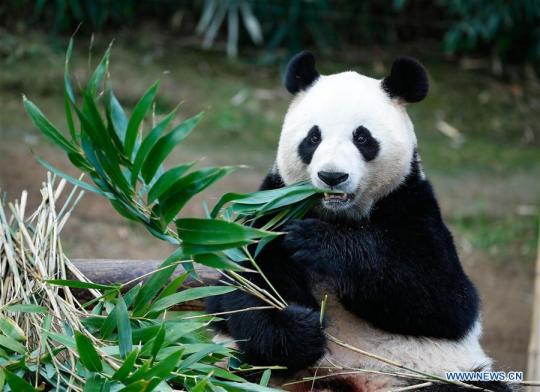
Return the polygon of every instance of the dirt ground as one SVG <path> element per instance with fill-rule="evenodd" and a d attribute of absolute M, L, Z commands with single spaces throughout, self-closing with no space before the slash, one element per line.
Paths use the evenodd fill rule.
<path fill-rule="evenodd" d="M 500 91 L 507 92 L 513 88 L 497 82 L 487 85 L 485 78 L 465 73 L 450 66 L 435 64 L 434 98 L 425 108 L 412 109 L 413 120 L 426 131 L 419 132 L 420 150 L 441 202 L 443 212 L 455 236 L 464 267 L 478 286 L 483 301 L 484 341 L 486 350 L 495 358 L 497 369 L 525 370 L 532 304 L 533 275 L 537 230 L 536 214 L 540 197 L 540 148 L 522 142 L 520 133 L 482 136 L 477 126 L 466 126 L 476 117 L 456 109 L 455 97 L 442 97 L 445 87 L 455 85 L 457 76 L 464 87 L 472 80 L 482 79 L 482 89 L 473 83 L 468 91 L 465 87 L 459 94 L 474 97 L 476 109 L 482 111 L 482 121 L 497 114 L 505 121 L 504 110 L 514 117 L 519 109 L 515 101 L 497 102 Z M 162 104 L 165 110 L 181 100 L 185 101 L 182 112 L 186 117 L 204 108 L 208 115 L 193 136 L 176 151 L 171 164 L 205 156 L 204 165 L 247 164 L 250 168 L 239 171 L 214 186 L 203 198 L 211 204 L 224 191 L 253 191 L 272 162 L 281 119 L 286 108 L 287 98 L 279 84 L 278 68 L 264 67 L 255 73 L 251 64 L 230 64 L 219 70 L 216 61 L 223 61 L 222 56 L 202 54 L 177 47 L 147 46 L 139 42 L 135 47 L 127 38 L 118 40 L 111 61 L 119 98 L 130 107 L 154 79 L 162 77 Z M 61 88 L 62 54 L 38 46 L 38 55 L 31 53 L 2 66 L 0 75 L 0 190 L 15 199 L 24 188 L 30 192 L 30 200 L 37 200 L 37 192 L 46 172 L 35 160 L 32 154 L 39 155 L 57 167 L 76 174 L 64 157 L 37 134 L 23 112 L 20 97 L 23 92 L 43 108 L 53 121 L 63 121 Z M 142 228 L 124 220 L 99 196 L 86 194 L 62 235 L 67 254 L 74 258 L 163 258 L 171 252 L 171 248 L 147 234 Z M 432 131 L 441 115 L 433 106 L 449 107 L 444 120 L 458 126 L 465 135 L 465 141 L 460 148 L 445 136 Z M 201 215 L 201 198 L 189 204 L 182 215 Z M 491 101 L 481 107 L 476 98 L 483 91 L 490 91 Z M 523 93 L 528 101 L 537 104 L 540 95 L 539 91 Z M 532 119 L 516 128 L 537 127 L 537 119 L 526 113 Z M 77 75 L 84 75 L 86 67 L 83 63 L 75 68 Z M 85 58 L 85 51 L 78 51 L 76 57 Z M 333 63 L 328 66 L 339 68 L 339 64 Z"/>

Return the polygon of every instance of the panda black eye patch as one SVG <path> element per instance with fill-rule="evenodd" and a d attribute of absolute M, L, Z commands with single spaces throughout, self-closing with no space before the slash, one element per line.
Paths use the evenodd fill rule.
<path fill-rule="evenodd" d="M 308 132 L 306 136 L 298 146 L 298 153 L 303 163 L 307 165 L 311 162 L 313 156 L 322 139 L 321 134 L 319 127 L 315 124 Z"/>
<path fill-rule="evenodd" d="M 353 142 L 362 155 L 367 162 L 371 161 L 376 158 L 379 152 L 380 148 L 379 142 L 373 137 L 368 129 L 363 126 L 360 126 L 354 130 L 352 138 Z"/>

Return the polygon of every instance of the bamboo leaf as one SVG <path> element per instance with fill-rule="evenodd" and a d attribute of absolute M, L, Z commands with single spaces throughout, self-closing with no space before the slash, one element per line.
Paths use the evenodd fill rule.
<path fill-rule="evenodd" d="M 79 153 L 76 147 L 64 137 L 60 131 L 51 123 L 39 109 L 39 108 L 24 96 L 23 97 L 23 102 L 25 110 L 30 117 L 33 123 L 43 135 L 50 139 L 55 144 L 63 149 L 64 151 L 72 153 Z"/>
<path fill-rule="evenodd" d="M 111 87 L 108 92 L 109 98 L 109 109 L 111 117 L 111 121 L 119 139 L 124 143 L 128 121 L 127 117 L 123 109 L 113 91 Z"/>
<path fill-rule="evenodd" d="M 178 363 L 182 355 L 182 351 L 179 349 L 161 361 L 156 365 L 149 370 L 144 376 L 146 379 L 156 377 L 162 380 L 169 376 L 172 371 L 176 369 Z"/>
<path fill-rule="evenodd" d="M 125 151 L 128 158 L 131 158 L 135 145 L 140 125 L 147 113 L 149 111 L 157 93 L 159 82 L 155 82 L 145 93 L 137 103 L 129 120 L 127 126 L 124 144 Z"/>
<path fill-rule="evenodd" d="M 23 379 L 6 369 L 3 369 L 7 383 L 12 391 L 23 392 L 38 392 L 33 386 Z"/>
<path fill-rule="evenodd" d="M 181 176 L 193 166 L 197 161 L 193 161 L 170 169 L 160 176 L 158 180 L 153 185 L 148 193 L 148 203 L 151 203 L 160 197 L 165 193 L 170 190 L 173 185 L 179 180 Z"/>
<path fill-rule="evenodd" d="M 141 169 L 143 164 L 147 158 L 150 151 L 154 146 L 157 142 L 162 133 L 166 130 L 175 115 L 176 110 L 174 110 L 170 113 L 152 129 L 144 139 L 139 148 L 136 154 L 131 175 L 131 182 L 132 186 L 135 186 L 137 180 Z"/>
<path fill-rule="evenodd" d="M 229 243 L 214 245 L 204 245 L 187 243 L 187 242 L 182 243 L 182 248 L 184 253 L 190 255 L 204 254 L 217 252 L 222 251 L 228 251 L 248 245 L 255 243 L 255 240 L 245 240 L 245 241 Z"/>
<path fill-rule="evenodd" d="M 31 304 L 14 304 L 16 305 L 11 305 L 6 307 L 5 310 L 8 312 L 15 313 L 19 312 L 26 313 L 41 313 L 43 314 L 48 313 L 48 309 L 45 307 L 37 305 Z"/>
<path fill-rule="evenodd" d="M 109 290 L 115 290 L 119 289 L 119 285 L 108 285 L 98 284 L 94 283 L 75 280 L 55 279 L 45 280 L 48 283 L 54 285 L 74 288 L 85 289 Z"/>
<path fill-rule="evenodd" d="M 184 290 L 160 299 L 153 304 L 150 309 L 151 312 L 159 312 L 181 303 L 211 296 L 220 295 L 234 291 L 237 288 L 228 286 L 211 286 L 207 287 L 198 287 Z"/>
<path fill-rule="evenodd" d="M 111 311 L 101 326 L 100 331 L 100 335 L 101 335 L 103 339 L 107 339 L 113 332 L 117 325 L 116 315 L 116 311 Z"/>
<path fill-rule="evenodd" d="M 152 148 L 144 162 L 141 171 L 142 175 L 146 183 L 150 183 L 156 172 L 165 159 L 179 142 L 180 142 L 191 132 L 201 119 L 202 113 L 199 114 L 183 122 L 171 130 L 171 132 L 159 139 Z"/>
<path fill-rule="evenodd" d="M 190 272 L 185 272 L 177 277 L 171 281 L 165 289 L 163 289 L 157 298 L 158 299 L 165 297 L 174 293 L 178 290 L 184 282 L 188 276 Z"/>
<path fill-rule="evenodd" d="M 270 382 L 271 373 L 271 369 L 266 369 L 263 373 L 260 380 L 259 385 L 266 386 L 264 387 L 268 386 L 269 380 Z"/>
<path fill-rule="evenodd" d="M 161 217 L 166 225 L 172 220 L 191 198 L 223 177 L 236 169 L 233 167 L 223 167 L 221 168 L 207 168 L 195 171 L 181 178 L 169 187 L 169 189 L 161 196 L 159 201 Z"/>
<path fill-rule="evenodd" d="M 0 346 L 1 346 L 18 353 L 23 354 L 26 352 L 26 347 L 22 344 L 16 340 L 10 337 L 4 335 L 0 335 Z"/>
<path fill-rule="evenodd" d="M 162 324 L 153 342 L 151 353 L 151 355 L 154 359 L 156 357 L 159 351 L 163 345 L 165 338 L 165 334 L 166 334 L 164 326 L 164 324 Z"/>
<path fill-rule="evenodd" d="M 193 257 L 194 261 L 200 264 L 208 266 L 213 268 L 220 269 L 237 271 L 241 271 L 245 270 L 245 268 L 236 263 L 231 261 L 224 257 L 214 253 L 208 253 L 204 254 L 198 254 Z"/>
<path fill-rule="evenodd" d="M 141 314 L 142 309 L 148 305 L 154 297 L 168 281 L 178 266 L 178 261 L 183 259 L 186 257 L 183 253 L 182 249 L 178 247 L 159 267 L 160 271 L 153 274 L 144 284 L 133 302 L 133 313 L 137 316 Z"/>
<path fill-rule="evenodd" d="M 275 236 L 279 235 L 279 233 L 270 232 L 244 226 L 237 223 L 220 220 L 191 218 L 177 219 L 176 224 L 180 238 L 186 243 L 204 245 L 216 245 L 234 243 Z"/>
<path fill-rule="evenodd" d="M 109 58 L 112 44 L 110 44 L 101 60 L 98 65 L 95 69 L 87 84 L 87 90 L 95 97 L 97 90 L 103 79 L 108 69 Z"/>
<path fill-rule="evenodd" d="M 36 156 L 36 160 L 49 171 L 65 179 L 71 183 L 85 190 L 101 195 L 106 195 L 103 191 L 97 188 L 92 185 L 68 175 L 48 163 L 41 158 Z"/>
<path fill-rule="evenodd" d="M 0 317 L 0 329 L 5 335 L 14 339 L 21 342 L 26 340 L 25 332 L 19 327 L 15 321 L 9 318 L 5 317 Z"/>
<path fill-rule="evenodd" d="M 134 366 L 139 354 L 139 350 L 135 349 L 127 356 L 119 369 L 113 374 L 112 378 L 116 380 L 123 381 L 127 378 L 134 368 Z"/>
<path fill-rule="evenodd" d="M 198 362 L 205 357 L 214 352 L 223 348 L 223 346 L 221 345 L 215 344 L 217 345 L 210 345 L 204 349 L 201 350 L 195 353 L 183 360 L 179 367 L 179 370 L 188 368 L 192 365 Z"/>
<path fill-rule="evenodd" d="M 101 359 L 93 345 L 92 341 L 89 338 L 78 331 L 75 331 L 75 340 L 81 363 L 89 370 L 92 372 L 100 372 L 104 369 L 101 360 Z"/>
<path fill-rule="evenodd" d="M 132 330 L 128 312 L 127 307 L 123 298 L 120 294 L 118 297 L 115 309 L 117 322 L 117 326 L 119 346 L 120 353 L 121 357 L 125 359 L 128 354 L 132 351 Z"/>

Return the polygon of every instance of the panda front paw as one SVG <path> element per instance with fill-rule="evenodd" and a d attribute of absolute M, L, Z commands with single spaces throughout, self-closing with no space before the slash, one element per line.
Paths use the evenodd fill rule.
<path fill-rule="evenodd" d="M 329 224 L 317 219 L 307 219 L 303 220 L 293 220 L 282 229 L 287 233 L 283 240 L 283 245 L 292 259 L 300 263 L 304 264 L 317 271 L 323 273 L 330 262 L 332 253 L 331 244 L 328 243 L 327 236 L 329 229 Z"/>

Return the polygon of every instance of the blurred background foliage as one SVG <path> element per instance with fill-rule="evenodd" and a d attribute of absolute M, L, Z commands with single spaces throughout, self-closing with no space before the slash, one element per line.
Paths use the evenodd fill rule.
<path fill-rule="evenodd" d="M 204 48 L 210 48 L 223 32 L 226 52 L 231 58 L 237 55 L 239 47 L 265 46 L 264 61 L 278 58 L 278 50 L 285 49 L 285 55 L 296 52 L 306 46 L 316 46 L 321 49 L 335 48 L 343 43 L 358 43 L 368 45 L 416 42 L 420 38 L 428 36 L 441 43 L 440 52 L 448 55 L 465 54 L 488 55 L 493 59 L 492 70 L 500 74 L 505 64 L 538 63 L 540 59 L 540 2 L 533 0 L 398 0 L 388 1 L 366 0 L 279 0 L 273 1 L 251 0 L 155 0 L 147 1 L 125 0 L 4 0 L 0 6 L 0 22 L 9 30 L 37 24 L 51 34 L 71 33 L 81 24 L 81 31 L 92 32 L 128 26 L 135 27 L 143 21 L 152 20 L 174 33 L 195 31 L 203 37 L 202 43 Z"/>
<path fill-rule="evenodd" d="M 0 0 L 0 189 L 16 195 L 24 188 L 39 195 L 39 183 L 44 177 L 43 169 L 31 157 L 30 149 L 57 167 L 74 175 L 70 164 L 37 133 L 22 109 L 21 92 L 37 103 L 52 122 L 63 123 L 63 58 L 69 38 L 78 27 L 72 67 L 75 83 L 86 79 L 96 58 L 114 40 L 111 72 L 119 100 L 129 113 L 146 87 L 159 78 L 161 92 L 156 101 L 156 117 L 161 118 L 180 103 L 179 122 L 204 110 L 206 114 L 189 140 L 171 153 L 171 165 L 205 157 L 203 165 L 249 165 L 208 190 L 204 200 L 199 198 L 185 208 L 185 216 L 203 216 L 202 201 L 212 204 L 224 193 L 255 191 L 274 159 L 279 132 L 290 98 L 281 84 L 283 66 L 292 53 L 308 48 L 316 53 L 322 74 L 352 70 L 375 77 L 385 77 L 395 55 L 417 56 L 430 72 L 431 92 L 424 102 L 408 107 L 418 135 L 420 155 L 437 192 L 445 218 L 453 233 L 465 268 L 478 286 L 483 298 L 484 344 L 502 368 L 520 370 L 525 368 L 532 298 L 533 264 L 537 247 L 540 188 L 540 1 L 536 0 L 194 0 Z M 88 193 L 75 212 L 62 239 L 69 257 L 141 258 L 164 258 L 173 250 L 152 239 L 141 230 L 121 220 L 106 202 Z"/>

